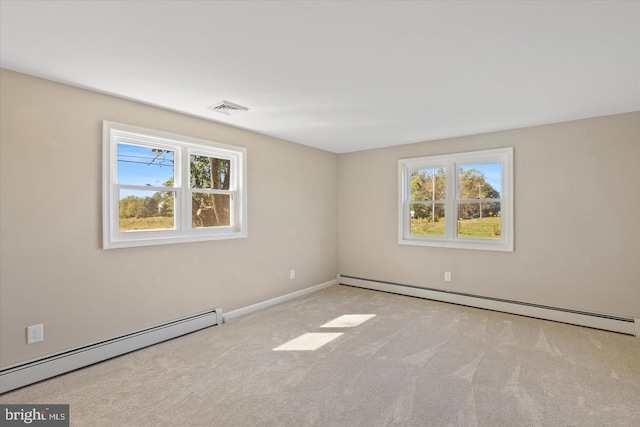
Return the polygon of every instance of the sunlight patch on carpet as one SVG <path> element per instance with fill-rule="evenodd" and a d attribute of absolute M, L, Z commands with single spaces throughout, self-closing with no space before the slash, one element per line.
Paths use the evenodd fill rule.
<path fill-rule="evenodd" d="M 321 347 L 344 334 L 342 333 L 306 333 L 280 346 L 273 349 L 273 351 L 310 351 L 315 350 Z"/>
<path fill-rule="evenodd" d="M 320 327 L 324 328 L 331 328 L 352 327 L 356 327 L 370 319 L 376 316 L 375 314 L 352 314 L 348 315 L 344 315 L 332 320 L 325 324 Z"/>

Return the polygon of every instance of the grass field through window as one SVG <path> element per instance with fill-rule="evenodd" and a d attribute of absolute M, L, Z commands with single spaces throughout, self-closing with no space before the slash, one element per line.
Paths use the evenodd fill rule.
<path fill-rule="evenodd" d="M 149 230 L 168 229 L 174 229 L 174 217 L 169 217 L 155 216 L 157 217 L 137 218 L 134 217 L 130 218 L 121 218 L 120 220 L 119 227 L 120 231 Z"/>
<path fill-rule="evenodd" d="M 488 217 L 486 218 L 479 218 L 464 220 L 458 220 L 458 237 L 467 238 L 500 238 L 501 228 L 501 217 Z M 411 236 L 445 236 L 445 222 L 443 218 L 436 222 L 432 222 L 426 218 L 420 218 L 416 219 L 411 219 Z"/>

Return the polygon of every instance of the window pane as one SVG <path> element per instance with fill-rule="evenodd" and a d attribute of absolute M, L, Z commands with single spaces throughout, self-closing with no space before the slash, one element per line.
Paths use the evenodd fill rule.
<path fill-rule="evenodd" d="M 118 183 L 125 184 L 173 187 L 174 177 L 174 152 L 169 150 L 164 150 L 122 143 L 118 143 L 117 148 Z"/>
<path fill-rule="evenodd" d="M 458 206 L 458 218 L 457 233 L 458 237 L 469 238 L 495 238 L 499 239 L 501 235 L 500 203 L 460 203 Z"/>
<path fill-rule="evenodd" d="M 424 168 L 410 170 L 410 200 L 414 201 L 421 200 L 445 200 L 445 168 Z"/>
<path fill-rule="evenodd" d="M 445 211 L 444 204 L 410 204 L 410 213 L 410 234 L 413 236 L 445 236 Z"/>
<path fill-rule="evenodd" d="M 231 196 L 228 194 L 218 194 L 196 193 L 194 192 L 192 196 L 192 227 L 196 228 L 222 226 L 231 226 L 230 214 L 231 208 Z"/>
<path fill-rule="evenodd" d="M 171 229 L 175 228 L 174 214 L 175 196 L 175 191 L 165 192 L 159 192 L 139 190 L 119 190 L 119 231 L 146 230 Z"/>
<path fill-rule="evenodd" d="M 458 168 L 458 199 L 477 199 L 500 198 L 501 188 L 501 162 L 494 163 L 460 165 Z"/>
<path fill-rule="evenodd" d="M 197 155 L 191 155 L 190 160 L 190 184 L 191 188 L 196 188 L 219 189 L 228 190 L 230 183 L 230 160 Z"/>

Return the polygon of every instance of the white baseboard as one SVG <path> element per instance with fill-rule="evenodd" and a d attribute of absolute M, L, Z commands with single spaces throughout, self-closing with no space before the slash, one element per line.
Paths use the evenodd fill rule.
<path fill-rule="evenodd" d="M 312 293 L 337 284 L 337 280 L 330 280 L 330 281 L 284 295 L 245 307 L 230 311 L 224 314 L 224 320 L 231 320 L 238 317 L 279 304 L 304 295 Z"/>
<path fill-rule="evenodd" d="M 338 283 L 346 285 L 375 290 L 451 303 L 485 309 L 555 321 L 633 335 L 640 338 L 640 319 L 629 318 L 617 316 L 540 305 L 460 293 L 424 288 L 408 285 L 387 282 L 342 275 L 338 275 Z"/>
<path fill-rule="evenodd" d="M 40 381 L 121 355 L 201 329 L 221 323 L 222 311 L 220 308 L 180 319 L 128 334 L 67 351 L 43 358 L 2 369 L 0 373 L 0 393 L 2 393 Z"/>

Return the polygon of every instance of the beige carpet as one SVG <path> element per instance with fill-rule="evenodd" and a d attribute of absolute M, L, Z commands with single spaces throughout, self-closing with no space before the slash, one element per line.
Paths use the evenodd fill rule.
<path fill-rule="evenodd" d="M 640 340 L 629 336 L 563 324 L 343 286 L 336 286 L 244 317 L 0 396 L 0 403 L 70 403 L 72 426 L 515 426 L 640 426 Z M 344 334 L 314 351 L 272 351 L 277 347 L 305 333 L 340 332 Z M 319 328 L 326 322 L 346 314 L 376 314 L 361 325 L 349 328 Z"/>

